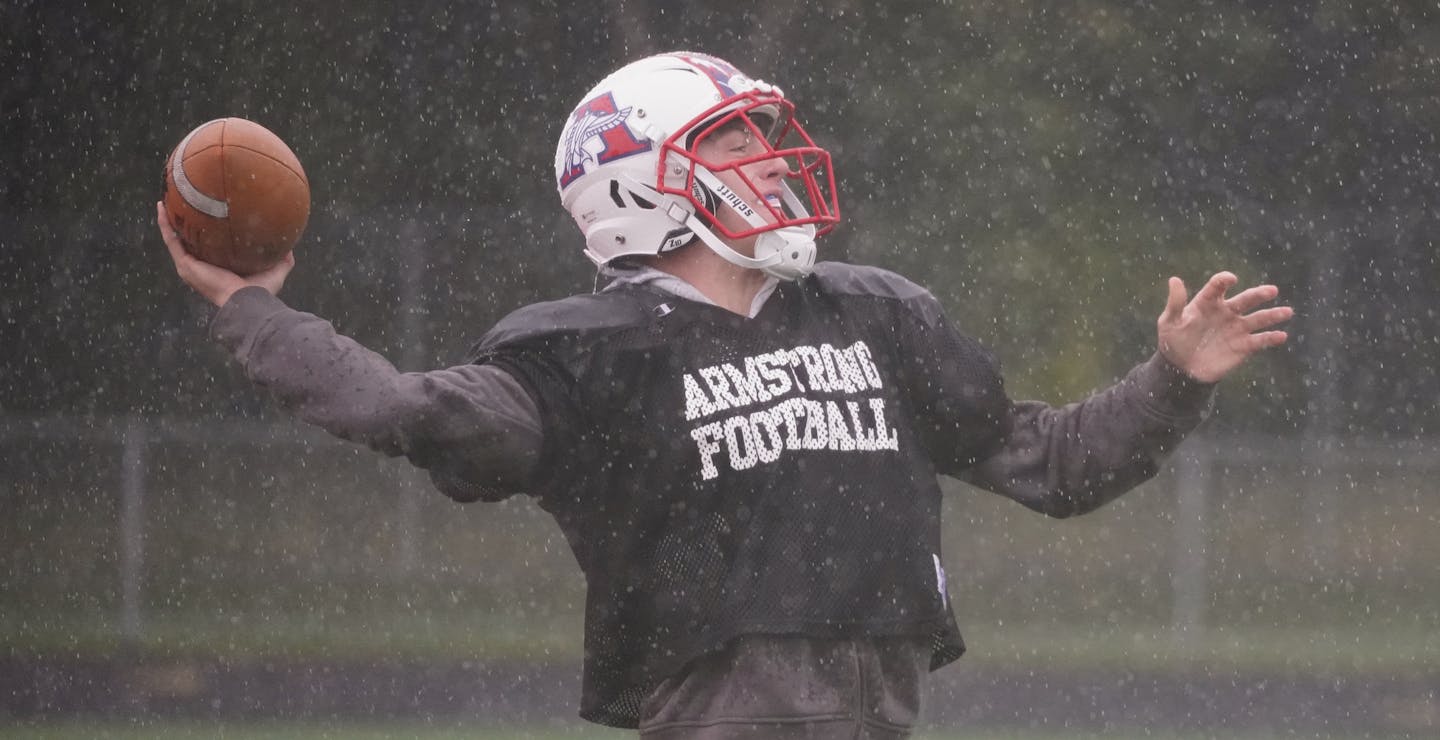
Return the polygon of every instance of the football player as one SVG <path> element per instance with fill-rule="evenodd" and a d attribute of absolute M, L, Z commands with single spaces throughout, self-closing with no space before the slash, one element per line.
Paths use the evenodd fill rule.
<path fill-rule="evenodd" d="M 555 517 L 587 578 L 582 717 L 655 737 L 904 737 L 917 719 L 923 675 L 959 657 L 964 648 L 950 608 L 940 548 L 940 475 L 953 476 L 1055 517 L 1089 512 L 1155 474 L 1163 456 L 1204 418 L 1215 383 L 1254 353 L 1284 343 L 1287 307 L 1263 307 L 1278 296 L 1274 285 L 1230 292 L 1238 280 L 1227 271 L 1214 275 L 1192 299 L 1176 277 L 1158 324 L 1158 351 L 1114 386 L 1061 409 L 1008 398 L 990 353 L 952 325 L 927 290 L 885 269 L 816 261 L 816 240 L 840 219 L 829 153 L 812 141 L 782 90 L 703 53 L 670 53 L 639 60 L 611 74 L 586 94 L 564 124 L 554 162 L 560 199 L 584 235 L 584 252 L 608 280 L 602 291 L 520 308 L 487 333 L 462 365 L 408 374 L 276 297 L 294 259 L 245 279 L 186 255 L 159 207 L 159 227 L 182 279 L 219 307 L 211 331 L 254 381 L 300 418 L 388 455 L 406 455 L 457 501 L 496 500 L 522 492 Z"/>

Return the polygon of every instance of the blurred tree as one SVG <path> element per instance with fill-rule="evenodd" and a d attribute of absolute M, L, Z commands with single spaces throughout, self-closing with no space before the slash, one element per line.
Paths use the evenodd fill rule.
<path fill-rule="evenodd" d="M 400 358 L 414 330 L 399 314 L 419 310 L 430 343 L 420 362 L 455 361 L 492 320 L 522 303 L 590 288 L 590 274 L 567 216 L 557 207 L 550 168 L 555 136 L 568 110 L 602 74 L 627 59 L 677 47 L 711 51 L 786 87 L 815 136 L 835 153 L 845 222 L 823 245 L 827 256 L 897 268 L 934 289 L 960 323 L 997 349 L 1016 394 L 1063 400 L 1107 381 L 1149 351 L 1166 276 L 1179 273 L 1194 287 L 1218 266 L 1279 283 L 1300 310 L 1294 348 L 1258 362 L 1222 394 L 1222 412 L 1233 424 L 1299 430 L 1322 411 L 1336 428 L 1411 435 L 1434 429 L 1438 344 L 1429 330 L 1440 285 L 1435 263 L 1437 20 L 1432 6 L 1409 3 L 1088 0 L 1075 4 L 822 0 L 798 4 L 631 0 L 609 5 L 356 1 L 342 10 L 249 2 L 11 3 L 0 9 L 0 63 L 13 72 L 0 82 L 0 265 L 15 287 L 0 297 L 0 343 L 22 349 L 4 359 L 0 408 L 13 413 L 138 410 L 197 413 L 257 413 L 265 404 L 239 392 L 234 370 L 199 338 L 204 313 L 175 281 L 148 222 L 165 153 L 191 127 L 216 116 L 244 115 L 277 130 L 301 156 L 314 187 L 314 215 L 288 295 L 389 356 Z M 419 307 L 399 305 L 407 289 L 424 297 Z"/>

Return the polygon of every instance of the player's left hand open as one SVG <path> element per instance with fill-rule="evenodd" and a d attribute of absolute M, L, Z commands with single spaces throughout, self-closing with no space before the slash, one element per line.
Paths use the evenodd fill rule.
<path fill-rule="evenodd" d="M 1198 381 L 1209 383 L 1217 382 L 1257 351 L 1283 344 L 1288 337 L 1286 332 L 1270 328 L 1293 317 L 1293 310 L 1287 306 L 1259 308 L 1277 297 L 1280 291 L 1273 285 L 1254 286 L 1228 298 L 1225 294 L 1238 283 L 1238 277 L 1226 271 L 1215 274 L 1187 304 L 1187 289 L 1179 277 L 1170 277 L 1167 305 L 1157 321 L 1159 349 L 1168 360 Z"/>
<path fill-rule="evenodd" d="M 157 220 L 160 232 L 181 279 L 217 307 L 225 304 L 233 293 L 250 285 L 257 285 L 277 295 L 295 262 L 293 252 L 287 253 L 281 261 L 264 271 L 248 276 L 243 276 L 195 258 L 185 250 L 178 235 L 171 224 L 163 201 L 157 204 Z"/>

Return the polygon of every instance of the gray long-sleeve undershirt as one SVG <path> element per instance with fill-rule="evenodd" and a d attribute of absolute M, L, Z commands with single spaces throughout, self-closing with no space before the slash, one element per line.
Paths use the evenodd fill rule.
<path fill-rule="evenodd" d="M 959 478 L 974 485 L 1007 496 L 1033 509 L 1059 518 L 1089 512 L 1154 476 L 1163 458 L 1206 417 L 1213 394 L 1213 385 L 1196 382 L 1158 354 L 1132 369 L 1122 380 L 1082 401 L 1057 408 L 1035 401 L 1014 402 L 1010 408 L 1012 430 L 1001 450 L 964 472 Z"/>
<path fill-rule="evenodd" d="M 253 287 L 236 292 L 212 320 L 211 335 L 230 351 L 256 386 L 271 392 L 286 409 L 308 423 L 391 456 L 404 455 L 428 472 L 443 493 L 463 502 L 487 496 L 487 491 L 524 491 L 542 450 L 543 430 L 537 405 L 514 377 L 494 366 L 466 365 L 420 373 L 402 373 L 382 357 L 339 333 L 325 320 L 290 308 L 263 288 Z M 1212 387 L 1193 381 L 1157 354 L 1115 385 L 1080 402 L 1057 408 L 1033 401 L 1012 404 L 1010 434 L 1002 450 L 962 474 L 964 480 L 1056 517 L 1088 512 L 1153 475 L 1161 458 L 1204 418 Z"/>
<path fill-rule="evenodd" d="M 487 365 L 465 365 L 425 372 L 400 372 L 383 357 L 335 331 L 329 321 L 292 309 L 261 287 L 241 289 L 216 314 L 210 327 L 213 338 L 230 351 L 254 385 L 272 393 L 283 407 L 306 422 L 390 456 L 404 455 L 428 472 L 442 492 L 460 501 L 472 501 L 493 490 L 524 490 L 541 451 L 542 435 L 539 411 L 520 383 L 502 369 Z"/>

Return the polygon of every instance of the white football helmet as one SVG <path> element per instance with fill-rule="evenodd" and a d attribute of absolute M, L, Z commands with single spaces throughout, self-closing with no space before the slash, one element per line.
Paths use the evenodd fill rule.
<path fill-rule="evenodd" d="M 831 229 L 840 220 L 829 153 L 816 146 L 794 117 L 794 107 L 777 87 L 748 77 L 723 60 L 702 54 L 679 52 L 647 57 L 612 73 L 589 92 L 565 124 L 556 153 L 557 185 L 562 202 L 586 236 L 585 254 L 600 267 L 627 256 L 654 255 L 689 245 L 697 238 L 727 261 L 789 280 L 809 274 L 815 259 L 815 237 Z M 764 151 L 732 161 L 711 163 L 696 155 L 698 145 L 723 126 L 745 125 Z M 767 192 L 740 168 L 778 158 L 787 167 L 779 193 Z M 724 239 L 755 238 L 754 257 L 736 252 Z M 720 209 L 732 211 L 746 227 L 727 227 L 720 219 Z"/>

